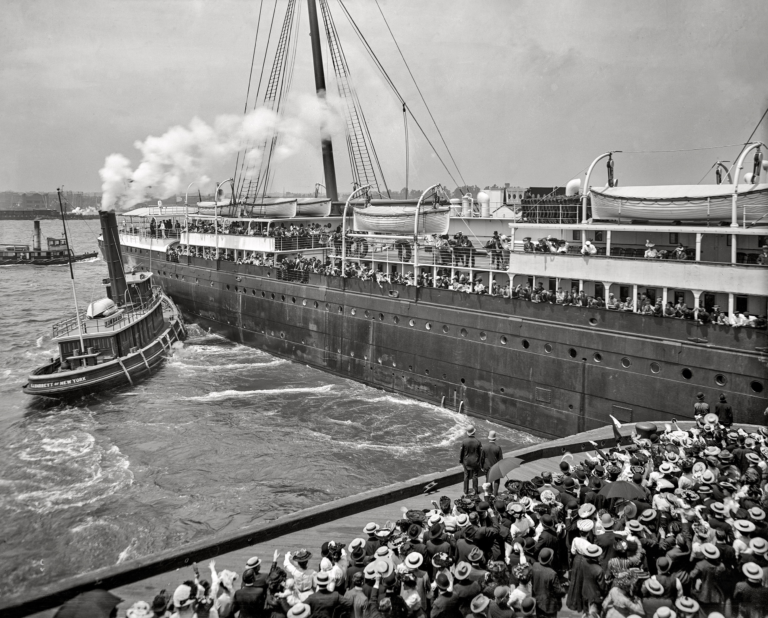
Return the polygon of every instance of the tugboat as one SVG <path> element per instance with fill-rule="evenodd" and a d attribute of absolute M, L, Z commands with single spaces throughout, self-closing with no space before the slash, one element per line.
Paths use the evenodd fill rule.
<path fill-rule="evenodd" d="M 170 298 L 157 287 L 152 285 L 152 273 L 144 271 L 124 272 L 115 212 L 100 212 L 100 218 L 103 236 L 102 250 L 109 269 L 106 291 L 107 297 L 91 303 L 84 314 L 78 311 L 71 264 L 70 269 L 76 311 L 75 315 L 53 326 L 53 339 L 58 343 L 59 355 L 46 364 L 34 370 L 22 388 L 25 394 L 61 399 L 133 384 L 138 380 L 147 376 L 171 353 L 173 344 L 186 336 L 180 313 Z"/>
<path fill-rule="evenodd" d="M 33 242 L 31 250 L 29 245 L 0 245 L 0 265 L 30 264 L 35 265 L 56 265 L 67 264 L 69 260 L 78 261 L 97 257 L 98 252 L 88 252 L 80 254 L 74 254 L 66 239 L 60 238 L 47 237 L 47 247 L 42 249 L 42 235 L 40 219 L 34 219 L 34 226 Z"/>

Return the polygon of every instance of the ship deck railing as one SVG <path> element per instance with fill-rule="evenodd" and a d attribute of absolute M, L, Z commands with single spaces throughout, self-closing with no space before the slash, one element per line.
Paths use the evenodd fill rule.
<path fill-rule="evenodd" d="M 123 313 L 112 322 L 109 317 L 96 320 L 88 320 L 85 310 L 77 316 L 72 316 L 53 325 L 52 330 L 52 335 L 54 339 L 78 333 L 81 325 L 83 335 L 109 334 L 119 331 L 129 323 L 153 311 L 162 300 L 160 296 L 155 295 L 151 297 L 125 306 Z"/>

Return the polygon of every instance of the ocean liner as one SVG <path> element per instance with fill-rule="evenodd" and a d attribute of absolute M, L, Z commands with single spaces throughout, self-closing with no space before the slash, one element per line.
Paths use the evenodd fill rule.
<path fill-rule="evenodd" d="M 768 186 L 760 181 L 765 172 L 760 141 L 746 144 L 726 183 L 701 186 L 618 187 L 613 175 L 615 152 L 598 155 L 584 178 L 570 182 L 563 200 L 534 200 L 493 213 L 486 193 L 452 200 L 438 185 L 430 188 L 417 200 L 390 200 L 357 99 L 326 0 L 318 1 L 339 90 L 348 103 L 346 143 L 357 188 L 344 203 L 338 200 L 332 142 L 322 138 L 326 198 L 269 199 L 269 166 L 277 137 L 266 144 L 260 169 L 252 170 L 238 159 L 237 174 L 220 185 L 231 189 L 227 200 L 218 186 L 213 202 L 167 207 L 145 207 L 122 213 L 120 241 L 126 265 L 147 269 L 188 319 L 247 345 L 373 386 L 550 437 L 565 436 L 607 424 L 611 416 L 625 422 L 690 418 L 698 396 L 714 406 L 722 396 L 734 407 L 738 422 L 761 422 L 766 403 L 768 343 L 766 335 Z M 290 84 L 290 41 L 297 4 L 290 0 L 262 104 L 276 110 L 285 80 Z M 316 86 L 320 97 L 326 93 L 316 1 L 308 1 Z M 609 179 L 604 187 L 590 184 L 594 168 L 606 158 Z"/>

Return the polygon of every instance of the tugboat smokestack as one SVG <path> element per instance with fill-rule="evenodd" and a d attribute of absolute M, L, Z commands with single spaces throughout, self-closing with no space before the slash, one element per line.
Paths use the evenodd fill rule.
<path fill-rule="evenodd" d="M 102 249 L 104 259 L 107 263 L 110 281 L 110 297 L 119 305 L 124 305 L 127 286 L 121 256 L 121 248 L 115 212 L 101 210 L 99 214 L 103 238 L 103 245 Z"/>

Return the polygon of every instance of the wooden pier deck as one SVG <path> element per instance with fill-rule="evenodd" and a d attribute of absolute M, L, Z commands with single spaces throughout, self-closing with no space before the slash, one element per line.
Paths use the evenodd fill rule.
<path fill-rule="evenodd" d="M 268 570 L 274 550 L 280 551 L 280 562 L 285 552 L 306 548 L 314 554 L 309 566 L 318 569 L 320 557 L 320 546 L 324 541 L 337 540 L 347 544 L 356 537 L 363 537 L 362 529 L 370 521 L 382 524 L 402 518 L 402 507 L 413 509 L 431 508 L 431 501 L 444 494 L 454 499 L 462 494 L 462 469 L 457 467 L 440 473 L 421 476 L 408 481 L 362 493 L 272 520 L 263 520 L 234 538 L 216 539 L 100 570 L 50 585 L 32 595 L 0 601 L 0 615 L 48 618 L 53 617 L 57 606 L 80 591 L 95 587 L 108 588 L 123 600 L 119 607 L 119 616 L 136 601 L 143 600 L 150 602 L 162 588 L 171 593 L 182 581 L 193 577 L 191 565 L 196 560 L 202 577 L 208 578 L 208 560 L 214 557 L 217 570 L 228 569 L 241 574 L 247 559 L 252 556 L 259 556 Z M 556 471 L 563 453 L 569 451 L 575 454 L 593 449 L 589 441 L 596 441 L 602 447 L 612 446 L 615 442 L 611 426 L 598 429 L 508 452 L 504 457 L 518 457 L 524 460 L 524 464 L 510 474 L 510 478 L 529 480 L 544 471 Z M 426 496 L 422 489 L 431 482 L 438 484 L 432 493 Z M 635 426 L 624 425 L 621 432 L 627 437 Z"/>

